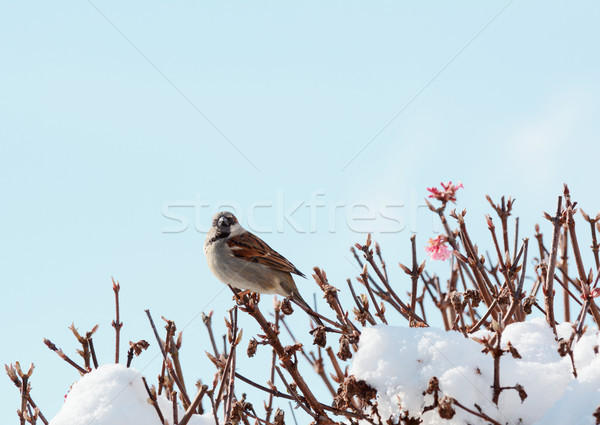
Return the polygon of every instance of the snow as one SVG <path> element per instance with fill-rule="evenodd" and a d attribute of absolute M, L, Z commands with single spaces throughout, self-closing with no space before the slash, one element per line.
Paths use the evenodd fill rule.
<path fill-rule="evenodd" d="M 73 385 L 67 396 L 64 404 L 58 414 L 50 421 L 50 425 L 102 425 L 161 424 L 158 416 L 153 406 L 147 402 L 148 396 L 141 378 L 141 374 L 133 368 L 127 368 L 123 365 L 117 364 L 107 364 L 100 367 L 85 375 Z M 172 410 L 172 403 L 162 395 L 158 397 L 159 406 L 166 420 L 173 425 Z M 202 416 L 194 414 L 188 424 L 193 425 L 214 425 L 214 420 L 211 414 L 206 414 Z M 179 418 L 183 417 L 184 411 L 179 409 Z"/>
<path fill-rule="evenodd" d="M 500 394 L 498 406 L 492 403 L 493 359 L 491 355 L 482 353 L 483 345 L 458 333 L 432 328 L 411 328 L 379 325 L 364 330 L 349 372 L 377 389 L 379 411 L 384 421 L 390 416 L 406 411 L 417 417 L 433 400 L 433 396 L 424 394 L 431 377 L 437 377 L 442 394 L 452 397 L 472 410 L 477 403 L 488 416 L 503 424 L 544 425 L 592 425 L 597 422 L 592 415 L 600 403 L 600 356 L 597 354 L 600 338 L 597 328 L 589 329 L 574 347 L 574 356 L 578 377 L 574 377 L 569 356 L 560 357 L 554 335 L 544 320 L 538 319 L 507 325 L 502 338 L 504 348 L 509 340 L 522 357 L 514 358 L 508 353 L 502 356 L 500 364 L 500 386 L 522 385 L 529 396 L 522 402 L 516 390 L 508 389 Z M 159 419 L 153 407 L 147 401 L 148 397 L 138 370 L 117 364 L 102 366 L 85 375 L 73 385 L 60 412 L 51 420 L 50 425 L 102 425 L 159 424 Z M 456 414 L 451 420 L 441 419 L 435 408 L 422 415 L 424 425 L 445 424 L 463 424 L 484 425 L 486 421 L 455 406 Z M 193 416 L 189 425 L 215 425 L 211 413 Z M 166 419 L 172 424 L 172 404 L 163 396 L 159 396 L 159 405 Z M 559 337 L 569 337 L 572 325 L 565 323 L 557 327 Z M 473 335 L 479 338 L 490 335 L 490 331 L 480 331 Z M 179 418 L 185 413 L 180 408 Z"/>
<path fill-rule="evenodd" d="M 539 424 L 556 425 L 568 424 L 579 425 L 596 424 L 596 420 L 591 415 L 600 404 L 600 356 L 595 353 L 600 343 L 600 336 L 598 332 L 587 331 L 574 349 L 574 356 L 578 374 L 578 379 L 571 379 L 561 399 L 545 413 Z"/>
<path fill-rule="evenodd" d="M 454 398 L 473 411 L 476 402 L 487 415 L 503 424 L 536 424 L 540 425 L 579 424 L 596 424 L 593 413 L 600 404 L 600 356 L 593 350 L 600 342 L 597 329 L 589 329 L 575 346 L 574 355 L 579 379 L 573 377 L 570 357 L 560 357 L 552 331 L 543 319 L 539 318 L 525 322 L 509 324 L 502 336 L 503 348 L 509 340 L 523 358 L 517 360 L 508 353 L 502 356 L 500 364 L 500 386 L 522 385 L 529 396 L 522 403 L 516 390 L 509 389 L 502 392 L 497 407 L 492 403 L 493 359 L 491 355 L 482 353 L 483 346 L 477 342 L 466 338 L 460 333 L 431 328 L 410 328 L 379 325 L 364 330 L 350 372 L 376 388 L 379 394 L 379 410 L 384 419 L 407 409 L 414 417 L 433 401 L 433 395 L 423 395 L 431 377 L 436 376 L 443 394 Z M 422 416 L 423 424 L 486 424 L 486 421 L 455 407 L 456 414 L 451 420 L 441 419 L 434 408 Z M 559 337 L 569 337 L 572 326 L 566 322 L 558 327 Z M 480 338 L 491 333 L 481 330 L 474 335 Z"/>

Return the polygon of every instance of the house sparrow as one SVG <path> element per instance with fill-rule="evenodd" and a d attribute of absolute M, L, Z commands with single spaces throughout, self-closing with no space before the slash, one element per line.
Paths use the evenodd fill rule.
<path fill-rule="evenodd" d="M 210 270 L 221 282 L 234 288 L 266 294 L 276 294 L 286 297 L 290 297 L 295 302 L 313 311 L 300 295 L 291 273 L 305 277 L 294 265 L 255 235 L 242 228 L 235 216 L 229 212 L 218 212 L 213 218 L 212 226 L 207 235 L 204 246 L 205 253 Z M 322 326 L 319 317 L 312 317 Z"/>

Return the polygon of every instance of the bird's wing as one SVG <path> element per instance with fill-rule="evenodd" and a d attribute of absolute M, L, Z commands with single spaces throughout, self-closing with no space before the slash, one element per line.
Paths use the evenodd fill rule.
<path fill-rule="evenodd" d="M 257 236 L 249 232 L 246 232 L 233 236 L 228 239 L 227 244 L 236 258 L 240 258 L 252 262 L 262 264 L 272 269 L 295 274 L 305 277 L 305 275 L 301 272 L 290 262 L 284 257 L 273 249 Z"/>

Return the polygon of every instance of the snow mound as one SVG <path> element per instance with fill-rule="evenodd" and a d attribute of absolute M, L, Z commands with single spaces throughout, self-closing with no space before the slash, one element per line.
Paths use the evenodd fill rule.
<path fill-rule="evenodd" d="M 73 385 L 59 413 L 50 421 L 50 425 L 142 425 L 161 424 L 154 407 L 147 402 L 148 396 L 141 378 L 141 374 L 134 369 L 118 364 L 108 364 L 100 367 L 85 375 Z M 159 396 L 158 402 L 165 418 L 172 424 L 172 403 L 163 396 Z M 188 424 L 193 425 L 214 425 L 214 421 L 211 415 L 193 415 Z M 184 411 L 180 409 L 179 418 L 183 417 Z"/>
<path fill-rule="evenodd" d="M 493 357 L 482 353 L 483 346 L 459 333 L 430 328 L 410 328 L 379 325 L 364 330 L 350 372 L 378 390 L 379 411 L 383 419 L 407 410 L 411 416 L 418 416 L 424 407 L 432 404 L 433 396 L 424 394 L 431 377 L 437 377 L 443 394 L 454 398 L 466 407 L 475 410 L 475 404 L 479 405 L 485 413 L 502 424 L 537 424 L 541 425 L 596 424 L 593 413 L 600 404 L 600 355 L 596 354 L 600 340 L 597 329 L 589 330 L 575 346 L 574 355 L 579 379 L 573 376 L 570 357 L 560 357 L 552 330 L 543 319 L 534 319 L 527 322 L 515 323 L 507 326 L 502 337 L 503 347 L 509 340 L 523 358 L 517 359 L 508 354 L 503 355 L 500 362 L 500 385 L 511 387 L 520 383 L 529 396 L 522 402 L 517 391 L 510 389 L 502 391 L 497 407 L 492 401 Z M 488 422 L 455 406 L 456 414 L 451 420 L 441 419 L 435 408 L 422 416 L 423 424 L 487 424 Z M 566 323 L 558 327 L 559 337 L 569 337 L 572 325 Z M 474 335 L 480 338 L 490 333 L 481 330 Z"/>

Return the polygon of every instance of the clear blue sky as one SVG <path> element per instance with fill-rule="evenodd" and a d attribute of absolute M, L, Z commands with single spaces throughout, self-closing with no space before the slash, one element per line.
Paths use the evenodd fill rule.
<path fill-rule="evenodd" d="M 45 336 L 73 355 L 76 344 L 66 327 L 73 321 L 83 332 L 99 322 L 96 346 L 103 363 L 112 360 L 113 299 L 110 275 L 122 282 L 123 342 L 145 338 L 154 344 L 143 310 L 171 318 L 183 329 L 188 380 L 213 377 L 202 356 L 208 340 L 197 316 L 202 310 L 214 309 L 219 333 L 232 298 L 208 271 L 203 255 L 204 230 L 219 207 L 235 206 L 242 220 L 307 274 L 313 266 L 323 267 L 338 287 L 358 272 L 348 261 L 348 247 L 372 230 L 381 242 L 395 284 L 408 286 L 408 280 L 394 265 L 409 260 L 409 236 L 415 231 L 421 248 L 436 229 L 422 203 L 427 187 L 446 180 L 463 181 L 458 207 L 465 208 L 476 239 L 488 244 L 483 213 L 489 211 L 483 195 L 513 195 L 524 235 L 530 235 L 543 210 L 552 211 L 563 182 L 569 182 L 574 197 L 589 214 L 600 210 L 596 181 L 600 128 L 600 57 L 598 52 L 600 5 L 592 1 L 569 3 L 553 1 L 369 2 L 126 2 L 99 0 L 92 2 L 4 2 L 0 7 L 0 180 L 3 207 L 0 211 L 2 290 L 0 361 L 34 363 L 33 396 L 47 416 L 54 416 L 76 374 L 41 342 Z M 0 423 L 15 423 L 19 394 L 6 377 L 0 380 Z M 185 217 L 189 227 L 177 233 L 174 215 Z M 143 368 L 158 351 L 154 349 L 133 364 Z M 309 297 L 315 284 L 308 280 L 298 284 Z M 154 377 L 160 365 L 157 359 L 144 371 Z M 312 210 L 306 206 L 314 196 L 325 206 Z M 283 217 L 301 205 L 289 221 Z"/>

